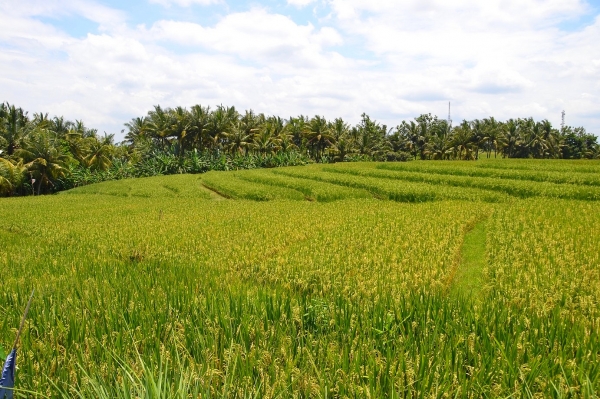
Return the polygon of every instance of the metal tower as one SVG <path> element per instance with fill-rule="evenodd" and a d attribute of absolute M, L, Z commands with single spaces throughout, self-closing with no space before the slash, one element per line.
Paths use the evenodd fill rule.
<path fill-rule="evenodd" d="M 561 113 L 561 130 L 564 130 L 565 126 L 565 114 L 566 114 L 564 110 Z"/>
<path fill-rule="evenodd" d="M 451 103 L 449 102 L 448 119 L 447 118 L 448 126 L 450 126 L 452 125 L 451 112 Z"/>

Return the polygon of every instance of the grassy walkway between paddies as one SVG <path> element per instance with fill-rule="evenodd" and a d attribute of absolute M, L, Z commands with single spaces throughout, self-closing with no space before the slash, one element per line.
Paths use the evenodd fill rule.
<path fill-rule="evenodd" d="M 476 299 L 480 293 L 483 283 L 482 278 L 486 263 L 486 230 L 487 218 L 476 223 L 472 229 L 466 232 L 459 256 L 456 272 L 451 282 L 450 293 L 453 297 L 459 295 Z"/>

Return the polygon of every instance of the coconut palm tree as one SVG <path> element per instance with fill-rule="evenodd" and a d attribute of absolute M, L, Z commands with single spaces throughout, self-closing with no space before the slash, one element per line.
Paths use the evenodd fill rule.
<path fill-rule="evenodd" d="M 342 118 L 337 118 L 331 123 L 330 124 L 330 130 L 333 137 L 336 141 L 340 138 L 347 135 L 350 131 L 350 126 L 345 122 L 344 122 Z"/>
<path fill-rule="evenodd" d="M 180 157 L 184 156 L 186 144 L 186 138 L 191 125 L 191 120 L 190 116 L 188 112 L 185 108 L 179 106 L 174 109 L 170 110 L 171 120 L 170 135 L 176 137 L 178 150 Z"/>
<path fill-rule="evenodd" d="M 275 116 L 267 117 L 262 125 L 262 128 L 268 130 L 273 137 L 280 140 L 280 136 L 284 133 L 285 127 L 285 122 L 282 118 Z"/>
<path fill-rule="evenodd" d="M 503 131 L 499 139 L 498 144 L 502 151 L 503 157 L 513 158 L 517 150 L 521 143 L 520 130 L 518 121 L 513 119 L 509 119 L 503 126 Z"/>
<path fill-rule="evenodd" d="M 34 113 L 33 119 L 32 122 L 34 126 L 34 127 L 44 129 L 49 129 L 51 126 L 52 121 L 50 119 L 48 113 L 44 113 L 40 112 L 41 113 Z"/>
<path fill-rule="evenodd" d="M 252 140 L 253 134 L 247 132 L 247 127 L 242 121 L 238 121 L 234 123 L 229 132 L 223 133 L 223 136 L 227 139 L 227 143 L 225 147 L 230 153 L 235 154 L 247 154 L 248 150 L 252 144 Z"/>
<path fill-rule="evenodd" d="M 308 129 L 305 134 L 307 141 L 307 146 L 312 149 L 315 158 L 317 159 L 321 158 L 326 147 L 332 144 L 334 140 L 330 127 L 325 118 L 320 116 L 316 116 L 309 121 Z"/>
<path fill-rule="evenodd" d="M 454 151 L 453 141 L 450 136 L 445 134 L 439 135 L 432 135 L 431 139 L 428 141 L 426 150 L 425 152 L 430 159 L 439 160 L 450 159 Z"/>
<path fill-rule="evenodd" d="M 548 143 L 545 137 L 542 124 L 533 120 L 533 118 L 529 118 L 524 121 L 522 125 L 524 129 L 524 133 L 526 140 L 525 144 L 527 149 L 532 156 L 536 158 L 543 158 L 545 155 L 548 148 Z"/>
<path fill-rule="evenodd" d="M 271 135 L 269 130 L 265 129 L 261 129 L 258 133 L 253 136 L 252 144 L 252 148 L 257 152 L 262 155 L 270 154 L 277 151 L 279 148 L 279 139 L 278 139 Z"/>
<path fill-rule="evenodd" d="M 503 129 L 502 123 L 497 121 L 494 117 L 490 117 L 483 120 L 485 135 L 484 142 L 485 140 L 485 147 L 487 159 L 491 157 L 491 151 L 494 150 L 494 159 L 497 155 L 498 142 L 501 137 Z"/>
<path fill-rule="evenodd" d="M 547 120 L 543 120 L 539 122 L 540 126 L 541 134 L 546 144 L 546 150 L 545 157 L 554 158 L 559 158 L 561 155 L 562 146 L 564 145 L 564 142 L 560 135 L 559 131 L 553 128 L 551 123 Z"/>
<path fill-rule="evenodd" d="M 31 133 L 26 147 L 18 150 L 15 154 L 25 162 L 25 167 L 37 185 L 37 192 L 39 196 L 43 187 L 53 186 L 56 179 L 66 176 L 69 172 L 67 164 L 72 157 L 62 152 L 62 147 L 55 145 L 52 135 L 48 130 L 37 129 Z"/>
<path fill-rule="evenodd" d="M 155 105 L 153 111 L 148 112 L 148 119 L 147 130 L 151 137 L 159 142 L 163 151 L 165 149 L 168 142 L 168 138 L 171 133 L 171 115 L 168 109 L 161 108 L 160 105 Z"/>
<path fill-rule="evenodd" d="M 7 103 L 3 105 L 2 116 L 0 119 L 0 135 L 3 139 L 7 157 L 11 156 L 21 147 L 29 129 L 27 113 L 21 109 Z"/>
<path fill-rule="evenodd" d="M 298 149 L 294 141 L 293 135 L 284 131 L 279 137 L 279 143 L 278 143 L 280 151 L 285 152 L 287 152 Z"/>
<path fill-rule="evenodd" d="M 287 120 L 286 127 L 287 132 L 292 135 L 292 139 L 295 145 L 299 148 L 304 147 L 304 142 L 309 129 L 308 121 L 308 117 L 301 115 L 297 117 L 291 117 Z"/>
<path fill-rule="evenodd" d="M 148 140 L 148 119 L 144 117 L 136 117 L 131 120 L 123 125 L 127 127 L 128 131 L 124 138 L 124 142 L 134 146 L 140 142 Z"/>
<path fill-rule="evenodd" d="M 350 126 L 340 118 L 336 118 L 333 122 L 329 123 L 329 127 L 333 140 L 327 151 L 328 155 L 332 155 L 336 161 L 343 161 L 348 154 L 355 152 L 355 142 L 350 134 Z"/>
<path fill-rule="evenodd" d="M 239 115 L 235 109 L 235 107 L 227 107 L 220 105 L 211 115 L 207 131 L 209 139 L 209 147 L 214 151 L 219 149 L 222 145 L 221 139 L 230 131 L 235 121 L 239 120 Z"/>
<path fill-rule="evenodd" d="M 114 146 L 113 142 L 114 136 L 106 134 L 101 140 L 94 138 L 90 143 L 89 152 L 85 159 L 86 165 L 90 170 L 107 170 L 112 164 L 112 155 Z"/>
<path fill-rule="evenodd" d="M 188 137 L 191 148 L 200 149 L 208 147 L 210 137 L 208 133 L 211 115 L 210 107 L 203 107 L 200 105 L 195 105 L 190 108 L 189 116 L 190 120 L 189 125 Z"/>
<path fill-rule="evenodd" d="M 50 125 L 49 129 L 55 133 L 57 137 L 62 139 L 73 127 L 74 125 L 73 123 L 65 119 L 61 116 L 62 117 L 55 117 L 50 121 Z"/>
<path fill-rule="evenodd" d="M 26 169 L 21 160 L 12 162 L 4 158 L 0 158 L 0 195 L 12 195 L 18 188 L 22 186 L 25 180 L 25 175 Z"/>
<path fill-rule="evenodd" d="M 80 165 L 87 166 L 86 158 L 89 152 L 90 141 L 89 137 L 88 139 L 83 138 L 82 134 L 74 130 L 70 130 L 66 136 L 64 141 L 68 147 L 69 150 L 73 158 L 78 161 Z"/>
<path fill-rule="evenodd" d="M 460 125 L 453 129 L 452 139 L 454 148 L 456 152 L 458 159 L 464 160 L 468 160 L 473 159 L 472 142 L 472 131 L 470 122 L 463 120 Z"/>
<path fill-rule="evenodd" d="M 474 154 L 476 160 L 478 160 L 479 154 L 479 150 L 482 145 L 486 143 L 487 139 L 486 131 L 485 130 L 485 126 L 482 120 L 476 119 L 471 122 L 472 140 L 472 146 Z"/>
<path fill-rule="evenodd" d="M 391 151 L 391 146 L 387 138 L 388 134 L 387 127 L 378 123 L 370 118 L 367 114 L 363 113 L 361 123 L 355 127 L 357 131 L 355 134 L 357 149 L 362 154 L 375 158 L 380 158 L 387 152 Z"/>

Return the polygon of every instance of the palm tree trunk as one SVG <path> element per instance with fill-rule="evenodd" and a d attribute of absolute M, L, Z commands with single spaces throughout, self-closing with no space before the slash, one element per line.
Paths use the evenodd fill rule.
<path fill-rule="evenodd" d="M 41 192 L 41 187 L 44 177 L 43 173 L 42 176 L 41 175 L 40 180 L 38 184 L 38 193 L 37 195 L 39 196 Z"/>

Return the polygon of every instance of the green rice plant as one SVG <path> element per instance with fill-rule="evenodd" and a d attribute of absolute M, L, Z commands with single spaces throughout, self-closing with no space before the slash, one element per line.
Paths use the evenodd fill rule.
<path fill-rule="evenodd" d="M 600 186 L 600 166 L 594 172 L 588 173 L 573 173 L 569 171 L 513 169 L 493 168 L 480 168 L 480 164 L 464 162 L 458 165 L 454 162 L 410 162 L 412 163 L 392 164 L 379 164 L 375 166 L 377 169 L 396 170 L 447 175 L 481 177 L 485 177 L 501 179 L 522 180 L 540 182 L 547 182 L 561 184 L 567 184 Z"/>
<path fill-rule="evenodd" d="M 236 177 L 243 180 L 276 187 L 283 187 L 296 190 L 300 192 L 309 200 L 315 200 L 321 202 L 326 202 L 343 199 L 356 198 L 371 198 L 372 196 L 368 191 L 361 189 L 350 188 L 327 183 L 304 179 L 300 179 L 287 176 L 281 176 L 273 173 L 272 170 L 254 170 L 252 171 L 236 173 Z"/>
<path fill-rule="evenodd" d="M 511 159 L 509 160 L 501 159 L 495 160 L 486 160 L 476 163 L 475 167 L 479 168 L 490 169 L 528 170 L 537 172 L 556 171 L 567 173 L 598 173 L 600 166 L 597 160 L 549 160 L 527 159 Z"/>
<path fill-rule="evenodd" d="M 592 200 L 600 200 L 600 187 L 558 184 L 546 182 L 538 182 L 491 178 L 481 177 L 463 176 L 394 170 L 372 170 L 357 168 L 329 167 L 322 170 L 336 173 L 357 175 L 362 177 L 386 179 L 433 184 L 440 186 L 447 185 L 457 187 L 472 188 L 502 192 L 512 196 L 523 198 L 536 197 L 543 197 L 567 199 Z"/>
<path fill-rule="evenodd" d="M 94 194 L 109 195 L 121 197 L 145 197 L 149 198 L 164 197 L 184 197 L 210 199 L 210 191 L 201 185 L 200 178 L 196 175 L 174 175 L 169 177 L 161 176 L 150 177 L 135 179 L 128 179 L 104 182 L 80 187 L 61 193 L 61 195 L 71 195 Z"/>
<path fill-rule="evenodd" d="M 597 397 L 600 390 L 600 306 L 600 279 L 598 202 L 535 197 L 494 202 L 482 202 L 481 196 L 489 194 L 503 200 L 510 198 L 501 192 L 367 176 L 360 173 L 387 172 L 372 165 L 334 165 L 351 173 L 325 172 L 325 165 L 280 169 L 248 176 L 279 183 L 267 185 L 238 178 L 238 172 L 205 174 L 209 181 L 243 197 L 253 191 L 296 201 L 216 201 L 184 192 L 189 176 L 166 177 L 152 181 L 134 180 L 121 186 L 128 195 L 102 195 L 66 194 L 0 200 L 0 260 L 4 288 L 0 294 L 0 347 L 9 347 L 32 287 L 36 293 L 22 337 L 16 381 L 19 397 L 244 397 L 261 398 L 292 397 Z M 329 186 L 363 188 L 380 198 L 347 198 L 332 202 L 310 202 L 299 190 L 282 187 L 288 173 L 292 183 L 324 190 Z M 129 192 L 170 184 L 181 192 L 155 190 L 155 196 L 132 196 Z M 431 195 L 432 199 L 419 204 L 392 201 L 394 195 Z M 469 285 L 471 264 L 476 263 L 477 289 L 462 289 Z M 463 262 L 466 245 L 469 259 Z"/>
<path fill-rule="evenodd" d="M 197 378 L 189 368 L 184 369 L 183 365 L 179 362 L 171 365 L 168 358 L 161 357 L 157 365 L 147 364 L 140 356 L 136 365 L 137 370 L 130 364 L 119 358 L 118 355 L 114 355 L 117 362 L 117 368 L 112 379 L 105 380 L 104 377 L 89 374 L 84 365 L 79 365 L 81 376 L 81 383 L 76 386 L 61 387 L 57 384 L 53 384 L 57 392 L 57 396 L 63 398 L 130 399 L 136 398 L 145 399 L 159 398 L 172 399 L 182 399 L 192 397 L 201 397 L 201 388 L 198 383 Z"/>
<path fill-rule="evenodd" d="M 496 202 L 508 200 L 509 196 L 481 189 L 456 188 L 442 185 L 434 186 L 430 184 L 393 181 L 368 175 L 369 172 L 375 174 L 379 171 L 367 172 L 360 172 L 361 176 L 354 176 L 351 170 L 344 164 L 337 168 L 323 167 L 317 168 L 290 168 L 272 171 L 281 175 L 325 182 L 342 186 L 367 190 L 378 198 L 401 202 L 423 202 L 441 200 L 456 199 L 473 201 Z"/>
<path fill-rule="evenodd" d="M 600 245 L 600 236 L 593 232 L 600 231 L 600 206 L 595 202 L 529 200 L 520 202 L 512 207 L 500 209 L 491 221 L 489 232 L 489 249 L 490 263 L 487 277 L 493 284 L 494 288 L 500 292 L 516 306 L 526 306 L 542 313 L 552 311 L 557 308 L 568 318 L 573 321 L 584 317 L 591 326 L 600 327 L 600 256 L 597 249 Z"/>
<path fill-rule="evenodd" d="M 303 193 L 295 190 L 283 187 L 275 187 L 259 183 L 247 181 L 239 178 L 234 174 L 214 172 L 210 172 L 202 176 L 202 182 L 204 186 L 212 190 L 222 196 L 228 198 L 253 200 L 254 201 L 269 201 L 277 199 L 300 200 L 304 199 Z"/>
<path fill-rule="evenodd" d="M 462 203 L 447 203 L 403 204 L 402 208 L 398 204 L 390 203 L 374 207 L 372 201 L 342 201 L 339 205 L 356 216 L 344 218 L 343 224 L 330 222 L 306 239 L 298 242 L 276 256 L 270 256 L 260 261 L 242 262 L 238 269 L 241 276 L 269 285 L 282 284 L 287 288 L 304 295 L 317 293 L 321 296 L 341 294 L 356 298 L 373 298 L 385 292 L 392 298 L 401 298 L 405 292 L 410 292 L 426 287 L 433 290 L 444 290 L 453 266 L 453 259 L 460 246 L 464 226 L 481 218 L 490 210 L 485 207 L 466 208 Z M 429 218 L 421 218 L 425 213 Z"/>

